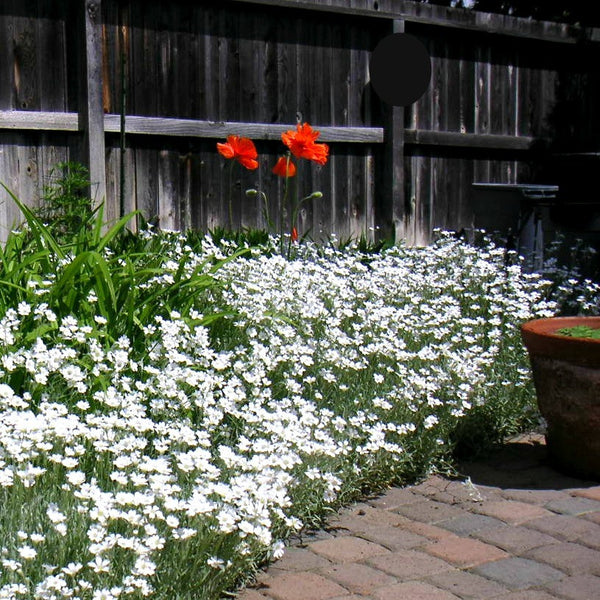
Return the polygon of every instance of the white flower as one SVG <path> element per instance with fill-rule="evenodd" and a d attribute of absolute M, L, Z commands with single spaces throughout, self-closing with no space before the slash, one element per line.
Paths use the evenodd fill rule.
<path fill-rule="evenodd" d="M 207 559 L 207 564 L 212 568 L 217 569 L 221 569 L 225 566 L 225 562 L 224 560 L 220 558 L 215 556 L 212 556 Z"/>
<path fill-rule="evenodd" d="M 78 466 L 79 462 L 76 458 L 72 457 L 64 457 L 61 462 L 63 466 L 67 469 L 72 469 Z"/>
<path fill-rule="evenodd" d="M 26 545 L 24 546 L 23 546 L 18 549 L 18 553 L 20 557 L 26 560 L 30 560 L 36 557 L 37 556 L 37 552 L 33 547 Z"/>
<path fill-rule="evenodd" d="M 285 550 L 285 544 L 281 541 L 277 541 L 272 547 L 272 555 L 273 559 L 277 560 L 283 557 Z"/>
<path fill-rule="evenodd" d="M 119 597 L 113 594 L 112 590 L 104 588 L 94 591 L 93 596 L 93 600 L 115 600 Z"/>
<path fill-rule="evenodd" d="M 83 484 L 86 480 L 85 474 L 81 471 L 72 471 L 67 473 L 66 477 L 70 484 L 77 487 Z"/>
<path fill-rule="evenodd" d="M 45 540 L 46 539 L 44 535 L 37 533 L 34 533 L 30 534 L 29 539 L 34 543 L 38 544 L 44 542 Z"/>
<path fill-rule="evenodd" d="M 155 573 L 156 567 L 155 563 L 146 557 L 140 555 L 136 560 L 132 573 L 137 576 L 147 577 L 151 576 Z"/>
<path fill-rule="evenodd" d="M 110 562 L 106 559 L 98 555 L 92 560 L 87 563 L 90 568 L 96 573 L 101 573 L 106 572 L 107 574 L 110 570 Z"/>
<path fill-rule="evenodd" d="M 17 571 L 20 569 L 22 565 L 17 561 L 6 559 L 2 559 L 1 562 L 4 568 L 8 570 L 9 571 Z"/>
<path fill-rule="evenodd" d="M 438 417 L 434 415 L 429 415 L 424 421 L 424 428 L 429 429 L 436 425 L 439 421 Z"/>
<path fill-rule="evenodd" d="M 75 576 L 83 567 L 84 566 L 80 563 L 75 563 L 71 562 L 65 567 L 62 570 L 65 574 L 71 576 Z"/>
<path fill-rule="evenodd" d="M 48 507 L 46 513 L 51 522 L 55 524 L 64 522 L 66 520 L 66 516 L 59 510 L 57 504 L 51 503 Z"/>
<path fill-rule="evenodd" d="M 18 306 L 17 311 L 20 316 L 26 316 L 30 314 L 31 312 L 31 306 L 25 302 L 23 301 L 18 304 Z"/>
<path fill-rule="evenodd" d="M 177 528 L 179 525 L 179 520 L 176 516 L 172 515 L 168 515 L 166 519 L 166 523 L 169 527 L 173 528 Z"/>

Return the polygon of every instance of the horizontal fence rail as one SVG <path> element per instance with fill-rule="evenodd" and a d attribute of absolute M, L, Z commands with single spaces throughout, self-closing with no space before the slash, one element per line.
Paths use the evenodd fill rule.
<path fill-rule="evenodd" d="M 132 134 L 204 138 L 219 139 L 233 134 L 264 140 L 279 140 L 283 132 L 296 129 L 296 124 L 280 125 L 276 124 L 228 122 L 213 122 L 184 119 L 149 117 L 129 115 L 125 117 L 125 133 Z M 81 131 L 78 113 L 0 111 L 0 129 L 21 130 L 70 131 Z M 383 143 L 384 129 L 375 127 L 336 127 L 313 125 L 320 133 L 319 142 L 378 143 Z M 121 115 L 107 114 L 104 118 L 104 131 L 108 133 L 121 133 Z"/>
<path fill-rule="evenodd" d="M 168 6 L 158 0 L 68 0 L 61 2 L 7 0 L 0 9 L 0 105 L 0 178 L 26 202 L 35 203 L 48 183 L 53 164 L 71 159 L 88 165 L 96 201 L 105 200 L 109 219 L 137 208 L 167 229 L 208 228 L 227 224 L 227 197 L 233 197 L 236 226 L 264 226 L 261 201 L 245 196 L 246 189 L 261 189 L 270 199 L 271 218 L 278 222 L 283 181 L 270 173 L 274 163 L 285 151 L 280 134 L 308 121 L 331 148 L 327 165 L 299 164 L 298 194 L 321 190 L 324 197 L 304 206 L 300 215 L 299 229 L 315 237 L 395 234 L 413 244 L 429 243 L 433 228 L 460 229 L 472 222 L 472 182 L 530 182 L 545 176 L 536 163 L 540 147 L 559 147 L 565 152 L 596 151 L 600 125 L 595 109 L 600 83 L 595 66 L 600 55 L 600 30 L 429 5 L 405 0 L 208 0 L 198 3 L 173 0 Z M 423 97 L 409 107 L 391 107 L 380 101 L 369 84 L 369 58 L 377 43 L 392 32 L 411 33 L 426 46 L 431 57 L 432 79 Z M 229 135 L 249 136 L 257 145 L 260 167 L 256 171 L 230 170 L 215 146 Z M 15 207 L 4 196 L 0 205 L 0 237 L 20 218 Z"/>

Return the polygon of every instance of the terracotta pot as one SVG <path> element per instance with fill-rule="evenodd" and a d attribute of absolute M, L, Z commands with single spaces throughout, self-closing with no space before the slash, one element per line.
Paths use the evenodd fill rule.
<path fill-rule="evenodd" d="M 522 339 L 529 353 L 540 412 L 547 422 L 546 440 L 550 459 L 561 470 L 570 474 L 600 481 L 600 340 L 569 337 L 555 333 L 559 329 L 581 325 L 600 329 L 600 317 L 557 317 L 530 321 L 521 326 Z"/>

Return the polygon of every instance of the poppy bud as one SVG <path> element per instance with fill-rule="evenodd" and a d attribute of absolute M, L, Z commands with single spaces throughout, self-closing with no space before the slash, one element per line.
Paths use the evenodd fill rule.
<path fill-rule="evenodd" d="M 296 172 L 296 168 L 293 162 L 287 157 L 280 157 L 277 162 L 275 166 L 273 167 L 272 172 L 279 176 L 284 177 L 291 177 L 295 176 Z"/>

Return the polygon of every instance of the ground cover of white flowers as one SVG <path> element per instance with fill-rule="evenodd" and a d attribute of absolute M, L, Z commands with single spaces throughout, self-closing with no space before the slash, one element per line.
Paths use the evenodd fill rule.
<path fill-rule="evenodd" d="M 54 246 L 49 237 L 31 220 L 33 234 L 13 234 L 4 253 L 0 328 L 0 598 L 105 600 L 132 598 L 216 600 L 235 587 L 258 563 L 281 553 L 285 536 L 320 519 L 328 508 L 390 483 L 406 481 L 446 464 L 460 423 L 479 422 L 479 430 L 509 428 L 530 411 L 533 395 L 527 359 L 519 339 L 518 325 L 533 316 L 553 314 L 557 309 L 545 281 L 506 264 L 506 251 L 494 247 L 474 248 L 445 234 L 429 248 L 394 248 L 373 256 L 302 244 L 289 259 L 274 251 L 254 250 L 220 265 L 214 262 L 232 251 L 214 246 L 209 237 L 192 247 L 183 235 L 149 234 L 123 240 L 121 251 L 110 250 L 109 238 L 68 247 Z"/>

